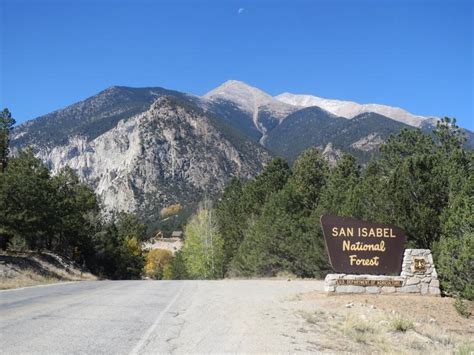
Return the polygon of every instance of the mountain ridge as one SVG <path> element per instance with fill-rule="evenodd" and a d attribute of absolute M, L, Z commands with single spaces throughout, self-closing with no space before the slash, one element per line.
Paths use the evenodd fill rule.
<path fill-rule="evenodd" d="M 275 96 L 276 99 L 286 103 L 298 106 L 305 107 L 318 106 L 338 116 L 351 119 L 357 116 L 357 115 L 370 112 L 377 113 L 400 122 L 416 127 L 420 127 L 423 122 L 436 119 L 435 117 L 416 115 L 409 112 L 399 107 L 377 104 L 373 103 L 367 104 L 362 104 L 352 101 L 348 101 L 323 98 L 312 95 L 300 95 L 286 92 L 279 95 Z"/>
<path fill-rule="evenodd" d="M 160 210 L 168 205 L 179 203 L 187 208 L 183 209 L 181 219 L 190 213 L 189 209 L 196 205 L 205 196 L 211 197 L 216 195 L 230 178 L 236 176 L 244 179 L 248 179 L 258 174 L 270 159 L 270 155 L 265 149 L 193 104 L 182 97 L 168 96 L 161 96 L 153 102 L 147 110 L 132 116 L 119 120 L 115 126 L 96 137 L 72 134 L 63 143 L 52 146 L 48 144 L 36 144 L 33 148 L 37 157 L 44 161 L 54 175 L 67 165 L 78 174 L 80 180 L 91 186 L 102 200 L 106 211 L 112 212 L 117 211 L 136 212 L 150 225 L 156 225 L 160 218 Z M 12 139 L 15 150 L 21 149 L 17 141 Z"/>
<path fill-rule="evenodd" d="M 151 225 L 160 224 L 159 209 L 178 203 L 187 207 L 174 222 L 174 226 L 191 211 L 204 196 L 215 196 L 233 176 L 247 179 L 257 175 L 273 156 L 281 156 L 292 162 L 303 150 L 312 146 L 319 147 L 330 163 L 334 164 L 345 152 L 353 154 L 363 164 L 376 155 L 379 147 L 389 136 L 402 130 L 417 128 L 373 112 L 360 113 L 350 119 L 336 115 L 318 106 L 296 106 L 283 103 L 261 90 L 237 81 L 228 81 L 202 97 L 159 87 L 136 88 L 113 86 L 74 104 L 14 127 L 11 142 L 14 155 L 19 149 L 31 146 L 36 155 L 45 162 L 54 174 L 67 165 L 74 169 L 82 181 L 90 185 L 102 199 L 107 210 L 136 212 Z M 433 131 L 433 123 L 427 118 L 420 127 L 427 132 Z M 467 130 L 473 147 L 474 135 Z"/>

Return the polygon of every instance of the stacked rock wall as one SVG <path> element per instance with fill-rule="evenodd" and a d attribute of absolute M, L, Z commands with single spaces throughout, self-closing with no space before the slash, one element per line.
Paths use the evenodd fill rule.
<path fill-rule="evenodd" d="M 428 249 L 406 249 L 402 265 L 402 271 L 400 276 L 404 277 L 406 280 L 404 287 L 400 292 L 428 294 L 435 295 L 440 295 L 439 282 L 431 251 Z M 417 271 L 415 265 L 416 259 L 425 259 L 425 264 L 424 271 Z"/>
<path fill-rule="evenodd" d="M 432 255 L 430 249 L 406 249 L 404 255 L 401 274 L 397 276 L 373 275 L 327 274 L 325 281 L 325 290 L 329 293 L 369 293 L 373 294 L 386 293 L 416 293 L 424 295 L 440 295 L 439 282 L 433 261 Z"/>

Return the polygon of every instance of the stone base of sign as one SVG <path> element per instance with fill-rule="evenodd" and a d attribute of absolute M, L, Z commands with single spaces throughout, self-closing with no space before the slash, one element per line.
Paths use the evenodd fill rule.
<path fill-rule="evenodd" d="M 325 279 L 325 291 L 331 294 L 340 293 L 356 293 L 379 294 L 410 293 L 439 296 L 440 295 L 439 282 L 433 261 L 432 255 L 430 249 L 406 249 L 404 255 L 402 266 L 401 276 L 369 275 L 339 274 L 328 274 Z"/>

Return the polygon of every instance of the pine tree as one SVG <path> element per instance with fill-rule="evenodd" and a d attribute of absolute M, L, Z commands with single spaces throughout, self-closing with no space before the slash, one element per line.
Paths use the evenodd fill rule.
<path fill-rule="evenodd" d="M 318 204 L 322 190 L 326 182 L 329 172 L 329 167 L 327 161 L 322 156 L 321 152 L 316 148 L 309 148 L 302 153 L 295 162 L 292 171 L 291 182 L 294 186 L 295 191 L 300 197 L 305 209 L 309 211 L 313 210 Z"/>
<path fill-rule="evenodd" d="M 216 207 L 216 213 L 218 229 L 223 238 L 224 258 L 224 272 L 227 271 L 230 262 L 236 253 L 242 242 L 244 237 L 244 232 L 246 225 L 247 214 L 243 206 L 242 198 L 243 194 L 243 183 L 237 178 L 233 178 L 225 188 L 219 201 Z"/>
<path fill-rule="evenodd" d="M 16 122 L 12 117 L 11 114 L 6 107 L 0 114 L 0 174 L 6 171 L 8 160 L 9 152 L 10 134 L 12 129 Z"/>
<path fill-rule="evenodd" d="M 355 210 L 355 188 L 360 182 L 360 172 L 355 159 L 353 156 L 346 154 L 338 161 L 336 166 L 331 171 L 327 180 L 327 182 L 321 194 L 321 205 L 318 209 L 325 214 L 332 214 L 350 216 L 354 214 Z"/>
<path fill-rule="evenodd" d="M 457 295 L 467 299 L 474 300 L 474 286 L 472 281 L 474 278 L 474 261 L 473 257 L 474 253 L 474 153 L 470 152 L 465 156 L 470 163 L 468 169 L 468 174 L 462 174 L 462 171 L 458 170 L 460 176 L 464 176 L 456 190 L 456 193 L 451 195 L 447 206 L 443 211 L 441 215 L 441 236 L 438 242 L 433 245 L 435 261 L 441 283 L 443 290 L 451 294 Z M 459 177 L 455 181 L 460 181 Z"/>
<path fill-rule="evenodd" d="M 269 196 L 283 188 L 291 174 L 290 168 L 285 160 L 281 158 L 275 158 L 267 165 L 262 173 L 253 180 L 246 184 L 243 191 L 243 207 L 249 215 L 258 215 Z"/>
<path fill-rule="evenodd" d="M 86 185 L 80 182 L 78 177 L 71 168 L 65 167 L 56 175 L 52 177 L 50 182 L 54 193 L 54 206 L 56 219 L 57 223 L 54 226 L 54 249 L 64 255 L 72 255 L 74 250 L 83 254 L 90 246 L 91 242 L 90 240 L 95 230 L 95 225 L 91 221 L 91 216 L 100 214 L 100 209 L 98 200 L 93 190 Z"/>
<path fill-rule="evenodd" d="M 182 280 L 189 279 L 190 277 L 186 269 L 185 261 L 183 256 L 183 252 L 180 250 L 181 251 L 177 251 L 171 263 L 171 269 L 172 279 L 178 280 Z"/>
<path fill-rule="evenodd" d="M 24 239 L 29 249 L 52 248 L 54 232 L 54 227 L 57 223 L 57 217 L 55 211 L 55 200 L 54 191 L 50 183 L 50 176 L 47 167 L 38 159 L 34 157 L 32 150 L 29 149 L 20 153 L 18 157 L 11 159 L 6 172 L 2 174 L 0 189 L 0 222 L 2 235 L 8 239 L 14 236 Z"/>
<path fill-rule="evenodd" d="M 135 238 L 139 241 L 144 241 L 146 236 L 146 227 L 139 219 L 135 214 L 130 213 L 120 212 L 117 217 L 116 222 L 119 234 L 119 238 Z"/>

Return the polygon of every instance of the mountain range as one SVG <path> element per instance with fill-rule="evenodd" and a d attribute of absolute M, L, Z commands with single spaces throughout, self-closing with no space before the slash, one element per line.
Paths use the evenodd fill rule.
<path fill-rule="evenodd" d="M 273 156 L 281 156 L 292 162 L 305 149 L 312 146 L 319 147 L 332 165 L 345 151 L 355 155 L 362 165 L 377 154 L 379 146 L 391 135 L 405 128 L 410 129 L 420 128 L 428 132 L 435 127 L 437 118 L 416 115 L 399 108 L 376 104 L 363 104 L 347 101 L 325 99 L 310 95 L 297 95 L 288 93 L 272 96 L 259 89 L 238 81 L 230 80 L 201 97 L 194 95 L 158 87 L 136 88 L 114 86 L 82 101 L 16 126 L 12 135 L 13 152 L 31 145 L 37 156 L 45 162 L 54 174 L 67 165 L 76 171 L 81 180 L 93 187 L 102 200 L 106 210 L 136 212 L 152 227 L 173 228 L 189 215 L 202 198 L 215 196 L 230 178 L 236 176 L 247 179 L 257 175 Z M 175 203 L 185 207 L 173 220 L 161 220 L 160 210 Z M 469 148 L 474 147 L 474 133 L 465 130 Z"/>

